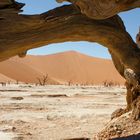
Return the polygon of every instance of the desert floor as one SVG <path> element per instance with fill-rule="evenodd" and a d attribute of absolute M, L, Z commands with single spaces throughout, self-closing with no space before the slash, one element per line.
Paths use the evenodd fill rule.
<path fill-rule="evenodd" d="M 93 136 L 101 130 L 106 123 L 110 120 L 110 116 L 113 111 L 118 108 L 125 106 L 125 91 L 126 91 L 124 87 L 109 87 L 109 88 L 101 86 L 65 86 L 42 86 L 27 85 L 21 84 L 17 85 L 11 84 L 4 87 L 0 86 L 0 140 L 62 140 L 70 138 L 75 138 L 84 137 L 93 139 Z"/>

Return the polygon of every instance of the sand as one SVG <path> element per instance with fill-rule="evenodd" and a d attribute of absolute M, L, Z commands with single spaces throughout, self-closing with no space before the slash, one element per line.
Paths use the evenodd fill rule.
<path fill-rule="evenodd" d="M 0 132 L 0 139 L 3 140 L 12 140 L 12 138 L 13 136 L 8 133 L 9 134 L 3 133 L 5 132 Z"/>
<path fill-rule="evenodd" d="M 125 93 L 126 89 L 123 87 L 110 87 L 110 88 L 99 86 L 48 86 L 50 85 L 44 87 L 24 84 L 16 85 L 11 84 L 4 87 L 0 87 L 0 123 L 0 140 L 2 136 L 7 137 L 3 140 L 9 140 L 9 136 L 12 140 L 61 140 L 72 138 L 76 138 L 83 137 L 92 139 L 98 132 L 102 130 L 103 126 L 110 120 L 110 116 L 113 111 L 118 108 L 126 106 L 125 97 Z M 12 136 L 10 136 L 11 132 Z"/>
<path fill-rule="evenodd" d="M 76 52 L 72 51 L 71 51 L 67 52 L 66 52 L 49 55 L 43 56 L 34 56 L 28 55 L 24 58 L 15 57 L 3 62 L 0 62 L 0 73 L 17 81 L 21 81 L 27 83 L 32 83 L 30 82 L 36 83 L 38 82 L 37 78 L 47 74 L 49 75 L 50 79 L 54 79 L 53 80 L 62 84 L 65 84 L 69 82 L 76 84 L 76 83 L 81 84 L 87 84 L 91 85 L 96 84 L 101 84 L 105 81 L 112 81 L 120 84 L 124 84 L 124 79 L 119 75 L 114 66 L 111 60 L 104 59 L 92 57 Z"/>

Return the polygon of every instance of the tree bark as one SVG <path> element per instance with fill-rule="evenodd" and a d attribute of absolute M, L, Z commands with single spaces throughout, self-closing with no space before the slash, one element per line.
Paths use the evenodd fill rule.
<path fill-rule="evenodd" d="M 0 51 L 0 58 L 1 60 L 18 54 L 27 50 L 37 47 L 41 47 L 41 46 L 53 43 L 58 43 L 68 41 L 81 41 L 81 40 L 93 42 L 97 42 L 104 46 L 108 48 L 122 61 L 125 66 L 130 68 L 137 72 L 140 66 L 140 60 L 138 59 L 140 52 L 136 45 L 128 33 L 127 33 L 119 16 L 115 16 L 111 18 L 104 20 L 94 20 L 87 17 L 81 14 L 74 6 L 70 5 L 71 6 L 64 6 L 60 8 L 57 8 L 44 14 L 32 16 L 20 15 L 13 14 L 7 19 L 1 20 L 0 25 L 1 29 L 0 36 L 0 46 L 1 44 Z"/>
<path fill-rule="evenodd" d="M 106 19 L 115 15 L 123 11 L 127 11 L 132 9 L 140 7 L 140 0 L 56 0 L 57 2 L 61 2 L 66 1 L 70 2 L 76 5 L 80 8 L 82 13 L 89 17 L 93 19 L 100 19 L 98 20 Z"/>
<path fill-rule="evenodd" d="M 40 15 L 35 15 L 31 16 L 27 15 L 19 15 L 20 10 L 23 5 L 12 0 L 2 0 L 0 3 L 0 25 L 1 29 L 0 34 L 0 61 L 7 59 L 13 56 L 18 55 L 22 57 L 26 54 L 27 50 L 49 44 L 70 41 L 82 41 L 96 42 L 108 48 L 115 66 L 119 73 L 126 79 L 127 85 L 127 108 L 121 112 L 123 113 L 132 109 L 133 111 L 133 118 L 138 119 L 140 116 L 139 102 L 140 86 L 140 50 L 137 45 L 132 39 L 126 30 L 123 22 L 120 17 L 116 15 L 112 17 L 106 19 L 98 20 L 93 16 L 93 18 L 90 18 L 82 14 L 78 8 L 72 5 L 67 6 L 63 6 L 47 12 Z M 129 4 L 129 9 L 132 8 L 134 3 L 137 2 L 139 5 L 139 0 L 135 0 L 131 6 Z M 103 16 L 99 14 L 100 18 Z M 112 16 L 113 12 L 109 15 Z M 128 2 L 131 4 L 131 1 Z"/>

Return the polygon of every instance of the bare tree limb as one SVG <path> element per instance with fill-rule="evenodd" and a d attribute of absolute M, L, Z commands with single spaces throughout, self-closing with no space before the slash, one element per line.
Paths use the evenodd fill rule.
<path fill-rule="evenodd" d="M 81 14 L 74 6 L 70 5 L 71 6 L 64 6 L 50 11 L 40 15 L 31 16 L 19 15 L 15 15 L 11 16 L 7 19 L 1 20 L 0 25 L 1 29 L 0 36 L 0 61 L 7 58 L 21 53 L 33 48 L 53 43 L 58 43 L 68 41 L 81 41 L 81 40 L 93 42 L 97 42 L 106 47 L 110 49 L 126 66 L 135 70 L 135 71 L 139 70 L 140 62 L 137 58 L 140 56 L 140 52 L 137 46 L 129 35 L 126 31 L 120 18 L 117 16 L 104 20 L 94 20 L 87 17 Z M 127 62 L 126 60 L 127 57 Z"/>
<path fill-rule="evenodd" d="M 70 2 L 76 5 L 80 8 L 82 13 L 91 18 L 96 19 L 105 19 L 113 16 L 123 11 L 127 11 L 132 9 L 140 7 L 140 0 L 56 0 L 57 2 L 61 2 L 66 1 Z"/>

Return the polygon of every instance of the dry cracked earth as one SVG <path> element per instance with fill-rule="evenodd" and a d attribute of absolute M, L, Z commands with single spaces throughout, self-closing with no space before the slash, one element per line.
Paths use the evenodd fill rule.
<path fill-rule="evenodd" d="M 95 134 L 102 130 L 102 129 L 107 123 L 110 119 L 111 114 L 115 109 L 126 106 L 125 97 L 125 93 L 126 89 L 123 87 L 109 87 L 109 88 L 101 86 L 49 86 L 40 86 L 20 84 L 19 85 L 11 84 L 12 85 L 0 86 L 0 140 L 64 140 L 78 138 L 84 139 L 89 138 L 90 140 L 94 139 Z"/>

